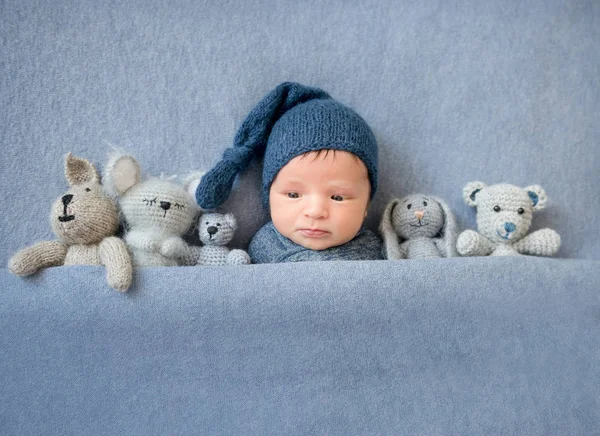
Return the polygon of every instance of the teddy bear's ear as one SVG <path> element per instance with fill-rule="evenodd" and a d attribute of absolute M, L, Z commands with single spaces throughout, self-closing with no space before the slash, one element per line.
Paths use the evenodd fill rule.
<path fill-rule="evenodd" d="M 463 197 L 465 201 L 469 206 L 473 207 L 477 207 L 476 194 L 480 191 L 487 186 L 484 182 L 475 181 L 467 184 L 463 189 Z"/>
<path fill-rule="evenodd" d="M 99 183 L 100 178 L 97 170 L 92 163 L 85 159 L 76 157 L 69 153 L 65 157 L 65 176 L 70 186 L 74 186 L 92 182 L 95 183 Z"/>
<path fill-rule="evenodd" d="M 224 217 L 226 221 L 232 228 L 236 228 L 237 224 L 237 222 L 234 215 L 232 213 L 228 213 L 224 215 Z"/>
<path fill-rule="evenodd" d="M 141 170 L 138 163 L 132 156 L 116 153 L 111 155 L 105 168 L 103 177 L 106 191 L 113 196 L 121 196 L 131 188 L 140 182 L 141 178 Z"/>
<path fill-rule="evenodd" d="M 533 210 L 539 210 L 543 209 L 546 205 L 547 201 L 547 196 L 544 190 L 541 186 L 537 185 L 533 185 L 525 188 L 528 194 L 528 195 L 532 202 L 533 206 Z"/>

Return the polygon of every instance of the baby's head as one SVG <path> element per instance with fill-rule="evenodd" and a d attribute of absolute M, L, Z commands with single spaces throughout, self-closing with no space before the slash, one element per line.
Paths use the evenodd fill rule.
<path fill-rule="evenodd" d="M 367 123 L 354 111 L 334 100 L 324 91 L 294 83 L 283 83 L 265 96 L 249 114 L 236 134 L 233 147 L 226 150 L 221 161 L 203 177 L 196 191 L 196 201 L 204 209 L 216 208 L 227 199 L 237 174 L 247 168 L 253 157 L 264 157 L 262 185 L 263 203 L 270 210 L 274 225 L 278 231 L 295 242 L 310 249 L 319 250 L 344 244 L 357 234 L 365 218 L 367 206 L 377 190 L 377 146 L 375 138 Z"/>
<path fill-rule="evenodd" d="M 341 245 L 351 240 L 359 231 L 366 216 L 370 197 L 371 187 L 366 166 L 358 157 L 346 151 L 323 149 L 318 151 L 308 152 L 292 159 L 280 170 L 270 187 L 269 200 L 271 218 L 276 229 L 284 236 L 296 243 L 312 250 L 320 250 Z"/>

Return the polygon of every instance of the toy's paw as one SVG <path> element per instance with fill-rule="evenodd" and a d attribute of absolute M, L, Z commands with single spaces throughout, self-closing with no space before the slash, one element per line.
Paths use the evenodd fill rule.
<path fill-rule="evenodd" d="M 124 292 L 128 290 L 131 285 L 132 281 L 132 270 L 131 265 L 128 268 L 126 267 L 115 270 L 107 270 L 107 282 L 110 287 L 120 292 Z"/>
<path fill-rule="evenodd" d="M 125 235 L 125 242 L 132 248 L 144 251 L 149 252 L 155 253 L 160 251 L 162 244 L 163 240 L 162 236 L 149 234 L 143 232 L 137 231 L 131 231 Z"/>
<path fill-rule="evenodd" d="M 242 265 L 240 264 L 249 264 L 251 263 L 250 256 L 243 250 L 237 249 L 233 249 L 235 250 L 231 250 L 228 254 L 227 261 L 228 264 Z"/>
<path fill-rule="evenodd" d="M 30 258 L 29 254 L 24 250 L 17 253 L 9 259 L 8 267 L 11 272 L 16 275 L 22 277 L 30 275 L 36 272 L 37 269 L 34 262 Z"/>
<path fill-rule="evenodd" d="M 472 230 L 466 230 L 460 234 L 457 240 L 456 246 L 458 253 L 462 256 L 474 256 L 478 251 L 479 245 L 479 241 L 480 237 L 478 233 Z"/>
<path fill-rule="evenodd" d="M 561 242 L 560 235 L 554 230 L 545 228 L 534 232 L 523 239 L 522 246 L 519 247 L 521 252 L 532 255 L 545 256 L 552 256 L 559 250 Z"/>
<path fill-rule="evenodd" d="M 182 258 L 186 256 L 188 249 L 188 244 L 179 237 L 168 237 L 162 244 L 160 249 L 160 253 L 164 256 L 168 258 Z"/>

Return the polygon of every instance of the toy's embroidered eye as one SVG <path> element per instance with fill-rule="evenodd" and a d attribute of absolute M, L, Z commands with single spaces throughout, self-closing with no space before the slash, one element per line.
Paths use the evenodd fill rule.
<path fill-rule="evenodd" d="M 426 201 L 423 201 L 423 206 L 427 207 L 426 206 L 428 205 Z"/>
<path fill-rule="evenodd" d="M 494 206 L 493 210 L 496 212 L 500 212 L 501 210 L 500 206 L 496 205 L 497 206 Z"/>
<path fill-rule="evenodd" d="M 215 225 L 219 227 L 222 225 L 219 223 L 218 223 Z"/>
<path fill-rule="evenodd" d="M 519 208 L 517 212 L 518 212 L 519 216 L 520 215 L 524 214 L 525 210 L 523 208 Z"/>
<path fill-rule="evenodd" d="M 340 202 L 341 201 L 343 201 L 343 197 L 339 195 L 332 195 L 331 198 L 332 200 Z"/>
<path fill-rule="evenodd" d="M 175 203 L 174 202 L 173 207 L 179 210 L 181 210 L 185 208 L 186 206 L 185 204 Z"/>
<path fill-rule="evenodd" d="M 206 225 L 209 225 L 209 222 L 206 222 Z"/>
<path fill-rule="evenodd" d="M 290 192 L 286 195 L 290 198 L 294 199 L 299 198 L 299 194 L 295 192 Z"/>
<path fill-rule="evenodd" d="M 148 206 L 151 206 L 156 204 L 157 203 L 157 199 L 156 197 L 153 199 L 145 199 L 141 200 Z"/>
<path fill-rule="evenodd" d="M 413 204 L 408 204 L 407 207 L 407 209 L 411 209 L 412 205 Z"/>
<path fill-rule="evenodd" d="M 87 192 L 90 192 L 92 190 L 89 188 L 85 188 L 86 193 Z"/>

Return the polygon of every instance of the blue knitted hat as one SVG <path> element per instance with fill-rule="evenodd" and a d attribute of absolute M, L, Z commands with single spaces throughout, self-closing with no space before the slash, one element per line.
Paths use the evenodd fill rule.
<path fill-rule="evenodd" d="M 270 187 L 280 169 L 292 159 L 307 152 L 328 149 L 350 152 L 360 158 L 367 168 L 371 186 L 371 199 L 377 190 L 377 167 L 378 157 L 376 140 L 369 126 L 357 113 L 332 99 L 327 93 L 317 88 L 306 87 L 297 83 L 286 82 L 281 84 L 263 98 L 249 114 L 236 134 L 233 146 L 224 151 L 223 159 L 204 175 L 196 191 L 196 200 L 199 206 L 205 209 L 213 209 L 219 206 L 228 198 L 236 175 L 247 168 L 253 157 L 264 157 L 263 166 L 263 202 L 267 206 Z"/>

